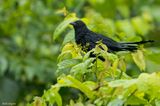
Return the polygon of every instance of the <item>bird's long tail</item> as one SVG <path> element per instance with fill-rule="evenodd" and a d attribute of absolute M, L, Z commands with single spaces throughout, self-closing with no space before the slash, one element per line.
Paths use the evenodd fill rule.
<path fill-rule="evenodd" d="M 143 41 L 137 42 L 133 42 L 121 43 L 124 44 L 138 44 L 151 43 L 155 41 L 153 40 L 149 40 L 147 41 Z"/>
<path fill-rule="evenodd" d="M 120 43 L 121 45 L 121 51 L 126 51 L 126 50 L 130 51 L 134 51 L 138 49 L 138 45 L 145 44 L 146 43 L 150 43 L 155 42 L 153 40 L 149 40 L 147 41 L 133 42 Z"/>

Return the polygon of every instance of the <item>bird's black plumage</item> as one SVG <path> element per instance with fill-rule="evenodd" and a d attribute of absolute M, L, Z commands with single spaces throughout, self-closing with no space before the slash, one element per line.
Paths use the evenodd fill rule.
<path fill-rule="evenodd" d="M 143 44 L 149 42 L 154 42 L 151 40 L 145 41 L 135 42 L 131 42 L 123 43 L 117 42 L 108 37 L 101 35 L 103 34 L 98 34 L 88 29 L 84 22 L 80 20 L 78 20 L 69 24 L 73 25 L 75 32 L 75 39 L 76 43 L 81 45 L 83 50 L 85 51 L 89 51 L 94 48 L 95 48 L 95 47 L 97 43 L 97 41 L 102 41 L 102 43 L 106 45 L 108 48 L 108 52 L 126 51 L 134 51 L 138 49 L 138 45 L 141 44 Z"/>

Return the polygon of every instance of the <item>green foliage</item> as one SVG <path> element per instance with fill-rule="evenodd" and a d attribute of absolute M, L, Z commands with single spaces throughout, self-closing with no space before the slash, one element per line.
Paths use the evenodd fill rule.
<path fill-rule="evenodd" d="M 158 42 L 160 41 L 159 33 L 160 13 L 159 0 L 1 0 L 0 3 L 0 60 L 0 95 L 0 103 L 7 102 L 14 102 L 20 106 L 26 105 L 26 102 L 30 105 L 38 106 L 46 106 L 55 104 L 59 106 L 64 105 L 75 106 L 73 105 L 88 106 L 101 106 L 105 105 L 109 106 L 124 105 L 153 105 L 160 106 L 159 88 L 159 84 L 160 54 L 160 50 Z M 142 47 L 140 47 L 138 51 L 133 53 L 123 52 L 112 54 L 107 52 L 107 47 L 100 42 L 98 42 L 96 48 L 87 53 L 83 52 L 79 46 L 75 44 L 74 35 L 74 30 L 68 23 L 81 18 L 91 30 L 108 36 L 117 41 L 125 42 L 126 41 L 139 41 L 145 39 L 154 39 L 158 41 L 154 44 Z M 96 58 L 98 57 L 92 58 L 88 57 L 90 52 L 94 52 L 98 56 L 102 56 L 106 59 L 105 63 Z M 34 101 L 30 104 L 28 102 L 36 95 Z M 44 91 L 42 96 L 43 89 L 49 89 Z M 57 79 L 57 83 L 55 84 L 55 79 Z M 141 73 L 145 71 L 147 73 Z M 41 95 L 41 97 L 36 97 Z"/>
<path fill-rule="evenodd" d="M 55 58 L 58 53 L 59 49 L 59 45 L 55 43 L 56 44 L 52 45 L 52 39 L 51 41 L 53 30 L 56 25 L 62 18 L 57 15 L 56 14 L 56 13 L 52 11 L 53 7 L 50 5 L 51 1 L 46 1 L 45 3 L 41 1 L 25 1 L 27 0 L 21 1 L 14 0 L 12 1 L 7 0 L 2 0 L 1 2 L 0 17 L 0 43 L 1 41 L 0 50 L 1 54 L 2 52 L 2 57 L 1 62 L 3 66 L 0 69 L 1 76 L 4 75 L 5 71 L 9 68 L 8 72 L 13 74 L 17 80 L 32 81 L 35 77 L 41 82 L 45 82 L 46 78 L 48 77 L 48 81 L 53 79 L 54 75 L 54 71 L 52 70 L 56 70 L 56 62 L 52 62 L 57 60 Z M 52 76 L 49 76 L 48 75 L 52 73 Z M 22 75 L 23 73 L 23 77 L 22 79 Z M 39 66 L 41 67 L 36 67 Z"/>
<path fill-rule="evenodd" d="M 72 22 L 76 20 L 77 19 L 74 13 L 73 14 L 69 14 L 61 24 L 56 28 L 54 32 L 53 37 L 54 41 L 58 36 L 60 36 L 61 33 L 66 29 L 70 22 Z"/>
<path fill-rule="evenodd" d="M 96 47 L 96 48 L 92 50 L 94 53 L 99 54 L 105 53 L 105 57 L 106 59 L 105 63 L 103 63 L 95 57 L 95 58 L 91 58 L 87 57 L 88 53 L 85 54 L 84 57 L 80 63 L 76 63 L 77 64 L 76 66 L 74 61 L 74 60 L 67 59 L 61 62 L 65 62 L 65 65 L 60 62 L 59 67 L 60 68 L 64 67 L 62 68 L 66 69 L 66 64 L 67 62 L 67 67 L 70 66 L 70 71 L 66 74 L 71 74 L 69 75 L 61 75 L 58 79 L 56 84 L 52 86 L 49 90 L 45 91 L 42 97 L 40 98 L 43 103 L 47 103 L 52 104 L 56 103 L 58 106 L 62 106 L 62 99 L 59 93 L 59 90 L 63 87 L 69 87 L 78 89 L 78 90 L 82 92 L 78 94 L 81 95 L 78 100 L 73 99 L 68 102 L 68 105 L 71 106 L 81 104 L 82 106 L 87 105 L 91 105 L 100 106 L 105 105 L 114 106 L 121 105 L 119 106 L 126 105 L 155 105 L 160 98 L 159 94 L 160 82 L 159 84 L 160 77 L 160 73 L 153 73 L 151 74 L 143 73 L 137 78 L 133 79 L 125 74 L 118 66 L 119 65 L 121 61 L 118 61 L 118 57 L 112 54 L 112 55 L 103 50 L 100 50 L 99 46 Z M 33 106 L 35 102 L 38 102 L 36 99 L 33 103 Z M 55 97 L 50 97 L 49 95 L 53 95 Z M 64 70 L 57 70 L 59 71 L 63 71 L 64 73 Z M 97 61 L 93 62 L 94 59 Z M 89 99 L 84 99 L 87 98 Z"/>
<path fill-rule="evenodd" d="M 0 95 L 1 93 L 0 99 L 0 103 L 2 106 L 2 102 L 13 102 L 17 105 L 31 100 L 33 95 L 40 95 L 41 89 L 43 89 L 56 79 L 55 72 L 57 68 L 57 57 L 59 52 L 60 44 L 57 42 L 52 42 L 53 29 L 55 29 L 58 23 L 63 20 L 63 13 L 56 12 L 62 8 L 61 4 L 54 0 L 55 1 L 45 0 L 47 1 L 18 0 L 1 0 L 0 3 L 0 80 L 1 84 L 0 90 L 1 88 Z M 13 85 L 9 84 L 12 83 Z M 37 89 L 30 89 L 35 88 Z"/>
<path fill-rule="evenodd" d="M 139 50 L 138 49 L 136 53 L 132 53 L 133 59 L 137 65 L 141 70 L 145 70 L 145 66 L 146 68 L 145 64 L 145 60 L 143 54 L 143 52 Z"/>
<path fill-rule="evenodd" d="M 63 46 L 62 50 L 58 57 L 58 65 L 57 72 L 59 76 L 57 79 L 57 83 L 53 85 L 49 90 L 45 91 L 43 95 L 37 100 L 30 104 L 37 106 L 33 103 L 37 102 L 40 104 L 56 104 L 59 106 L 65 105 L 70 106 L 112 106 L 135 105 L 146 105 L 144 106 L 154 105 L 158 106 L 160 100 L 159 95 L 159 85 L 160 73 L 155 71 L 148 65 L 148 61 L 151 63 L 151 61 L 159 64 L 159 60 L 157 60 L 157 55 L 160 53 L 158 48 L 153 48 L 149 50 L 144 49 L 143 44 L 137 52 L 129 53 L 124 52 L 113 54 L 107 52 L 108 48 L 103 44 L 99 41 L 94 49 L 86 53 L 81 51 L 81 47 L 75 44 L 74 37 L 74 32 L 72 28 L 69 23 L 76 19 L 80 19 L 73 13 L 65 12 L 67 14 L 65 19 L 57 27 L 53 35 L 53 39 L 55 40 L 59 38 L 64 34 L 65 36 L 63 40 L 62 46 Z M 143 37 L 148 38 L 148 34 L 152 32 L 155 27 L 153 23 L 156 19 L 152 12 L 152 8 L 145 7 L 151 2 L 147 1 L 145 4 L 144 1 L 132 0 L 129 2 L 126 0 L 123 1 L 119 0 L 114 1 L 96 0 L 93 1 L 89 0 L 88 3 L 93 7 L 91 8 L 88 6 L 86 10 L 84 10 L 84 15 L 82 19 L 87 25 L 91 30 L 101 33 L 114 39 L 117 41 L 139 41 L 143 39 Z M 73 88 L 79 90 L 73 95 L 78 95 L 78 98 L 71 97 L 66 101 L 63 94 L 61 94 L 61 89 L 66 88 Z M 153 72 L 152 74 L 142 73 L 135 78 L 126 74 L 126 72 L 131 71 L 131 73 L 137 70 L 139 71 Z M 92 52 L 98 56 L 91 58 L 89 56 L 90 52 Z M 105 58 L 105 62 L 103 62 L 96 57 L 102 56 Z M 135 16 L 131 16 L 132 12 L 129 8 L 133 8 L 133 11 L 136 11 Z M 84 1 L 82 1 L 80 6 L 83 6 Z M 120 12 L 118 17 L 116 11 Z M 154 66 L 157 66 L 155 64 L 151 64 Z M 115 20 L 111 19 L 115 17 Z M 137 69 L 135 68 L 137 64 Z"/>
<path fill-rule="evenodd" d="M 160 73 L 151 73 L 153 74 L 142 73 L 138 78 L 132 79 L 130 78 L 132 77 L 126 77 L 125 73 L 121 71 L 121 73 L 119 73 L 118 62 L 114 59 L 115 60 L 111 59 L 116 57 L 109 55 L 110 59 L 106 56 L 107 61 L 105 62 L 111 64 L 106 67 L 104 66 L 106 65 L 100 66 L 102 65 L 99 60 L 95 58 L 97 62 L 94 65 L 93 60 L 93 58 L 89 58 L 76 65 L 71 67 L 70 74 L 72 75 L 61 75 L 58 79 L 57 83 L 44 93 L 41 99 L 45 102 L 43 103 L 49 102 L 49 104 L 53 104 L 56 100 L 58 105 L 58 106 L 62 106 L 62 102 L 58 91 L 63 87 L 72 87 L 77 89 L 81 91 L 80 95 L 84 96 L 83 98 L 80 96 L 81 99 L 77 100 L 71 100 L 69 106 L 76 105 L 76 104 L 87 105 L 97 105 L 99 106 L 108 104 L 109 106 L 116 105 L 151 105 L 157 104 L 157 100 L 159 101 L 159 95 L 160 82 L 159 84 L 160 77 Z M 95 77 L 91 77 L 91 74 L 87 75 L 88 71 L 89 73 L 93 72 Z M 100 52 L 97 47 L 96 49 L 95 47 L 95 52 Z M 83 82 L 81 82 L 77 80 L 77 76 L 79 76 L 78 79 L 82 81 Z M 54 98 L 49 96 L 51 94 L 55 96 Z M 88 100 L 82 99 L 84 98 L 84 97 L 90 99 Z M 105 51 L 106 55 L 108 55 L 107 51 L 106 53 Z M 87 77 L 90 77 L 89 81 Z M 70 64 L 74 64 L 74 61 L 73 63 Z M 33 105 L 35 101 L 34 100 Z M 92 70 L 89 69 L 91 68 Z M 48 99 L 45 98 L 50 98 Z"/>

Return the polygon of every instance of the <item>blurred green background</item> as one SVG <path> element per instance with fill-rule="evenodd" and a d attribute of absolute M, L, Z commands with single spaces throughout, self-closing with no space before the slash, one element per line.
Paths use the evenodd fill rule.
<path fill-rule="evenodd" d="M 32 100 L 34 96 L 41 96 L 44 89 L 48 89 L 50 86 L 56 82 L 57 57 L 60 52 L 62 47 L 62 43 L 66 34 L 72 27 L 69 27 L 61 34 L 55 42 L 53 39 L 53 33 L 56 28 L 64 19 L 69 13 L 76 13 L 77 17 L 87 19 L 89 28 L 95 31 L 106 35 L 118 41 L 135 41 L 151 39 L 156 41 L 154 44 L 146 46 L 145 52 L 146 66 L 146 72 L 160 71 L 160 35 L 159 37 L 160 29 L 160 0 L 0 0 L 0 103 L 7 102 L 13 102 L 19 105 L 24 105 Z M 136 77 L 140 72 L 137 66 L 133 62 L 127 65 L 127 74 Z M 62 94 L 67 98 L 65 93 Z"/>

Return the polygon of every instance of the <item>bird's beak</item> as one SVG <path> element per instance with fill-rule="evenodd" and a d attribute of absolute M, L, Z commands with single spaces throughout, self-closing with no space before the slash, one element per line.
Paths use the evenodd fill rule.
<path fill-rule="evenodd" d="M 74 22 L 69 23 L 74 26 L 76 23 Z"/>

